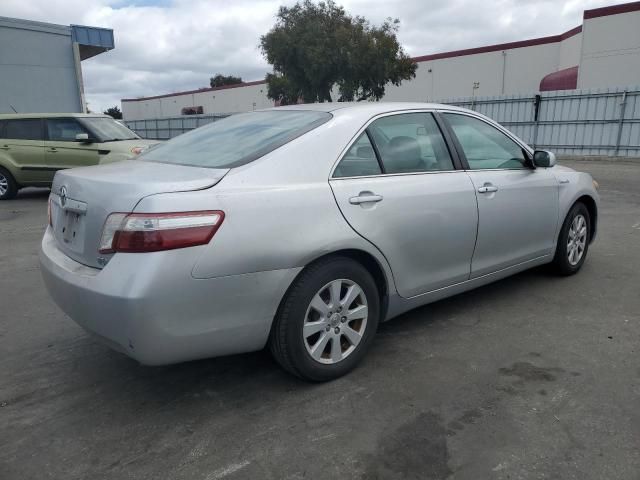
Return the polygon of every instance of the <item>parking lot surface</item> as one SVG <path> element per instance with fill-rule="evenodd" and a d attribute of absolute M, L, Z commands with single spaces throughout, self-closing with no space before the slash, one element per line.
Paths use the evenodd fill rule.
<path fill-rule="evenodd" d="M 308 384 L 291 377 L 277 367 L 266 352 L 189 363 L 168 367 L 144 367 L 96 342 L 55 307 L 45 291 L 38 268 L 37 249 L 46 221 L 47 190 L 24 190 L 16 200 L 0 203 L 0 479 L 286 479 L 308 478 L 419 479 L 640 479 L 640 162 L 568 162 L 569 166 L 589 172 L 599 181 L 602 200 L 598 237 L 580 274 L 561 279 L 540 268 L 413 311 L 382 325 L 373 347 L 359 368 L 342 379 L 326 384 Z"/>

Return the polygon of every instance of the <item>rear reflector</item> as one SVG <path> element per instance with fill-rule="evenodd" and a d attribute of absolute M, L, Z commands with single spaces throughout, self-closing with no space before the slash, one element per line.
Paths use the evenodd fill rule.
<path fill-rule="evenodd" d="M 158 213 L 111 213 L 104 224 L 99 250 L 100 253 L 126 252 L 131 253 L 150 252 L 175 249 L 207 244 L 211 239 L 221 224 L 224 218 L 224 211 L 198 211 L 192 212 Z"/>

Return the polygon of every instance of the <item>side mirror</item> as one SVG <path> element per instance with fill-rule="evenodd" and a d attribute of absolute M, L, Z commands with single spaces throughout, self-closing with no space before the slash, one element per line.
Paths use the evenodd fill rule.
<path fill-rule="evenodd" d="M 541 167 L 546 168 L 553 167 L 556 163 L 556 158 L 554 153 L 549 151 L 543 150 L 536 150 L 533 155 L 533 162 L 536 167 Z"/>
<path fill-rule="evenodd" d="M 79 133 L 75 135 L 75 141 L 78 142 L 86 143 L 90 143 L 89 135 L 86 133 Z"/>

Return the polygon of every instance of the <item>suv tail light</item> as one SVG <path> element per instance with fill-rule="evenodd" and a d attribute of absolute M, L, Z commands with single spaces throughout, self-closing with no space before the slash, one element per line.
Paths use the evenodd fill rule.
<path fill-rule="evenodd" d="M 108 216 L 104 224 L 99 248 L 99 252 L 104 254 L 118 252 L 150 252 L 175 249 L 207 244 L 216 232 L 224 218 L 224 211 L 197 211 L 195 212 L 158 213 L 113 213 Z"/>

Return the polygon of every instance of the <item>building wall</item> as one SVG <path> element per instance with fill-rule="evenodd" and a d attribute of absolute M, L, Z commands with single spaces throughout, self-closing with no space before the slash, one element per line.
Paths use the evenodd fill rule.
<path fill-rule="evenodd" d="M 82 112 L 82 107 L 74 60 L 70 28 L 21 20 L 0 18 L 0 113 L 13 113 L 12 105 L 19 113 L 52 112 Z"/>
<path fill-rule="evenodd" d="M 186 94 L 171 95 L 137 101 L 122 101 L 123 118 L 133 120 L 149 118 L 180 116 L 183 108 L 202 106 L 205 113 L 231 113 L 273 107 L 273 101 L 268 99 L 266 94 L 267 90 L 265 83 L 240 87 L 215 90 L 207 90 Z"/>
<path fill-rule="evenodd" d="M 583 28 L 583 39 L 578 84 L 578 88 L 596 88 L 640 85 L 640 11 L 635 11 L 591 18 L 585 18 Z"/>
<path fill-rule="evenodd" d="M 558 51 L 558 70 L 561 70 L 579 65 L 581 57 L 582 39 L 582 31 L 565 39 L 560 43 Z"/>
<path fill-rule="evenodd" d="M 578 88 L 608 88 L 640 85 L 640 1 L 585 11 L 582 25 L 560 35 L 506 44 L 424 56 L 416 58 L 418 65 L 415 79 L 403 82 L 400 86 L 386 85 L 385 101 L 436 101 L 453 98 L 538 93 L 542 78 L 557 71 L 578 67 Z M 182 106 L 202 106 L 205 114 L 240 112 L 274 105 L 266 97 L 266 87 L 263 83 L 220 91 L 206 91 L 193 94 L 153 97 L 141 100 L 122 100 L 124 118 L 129 120 L 180 115 Z M 332 97 L 337 98 L 335 88 Z"/>

